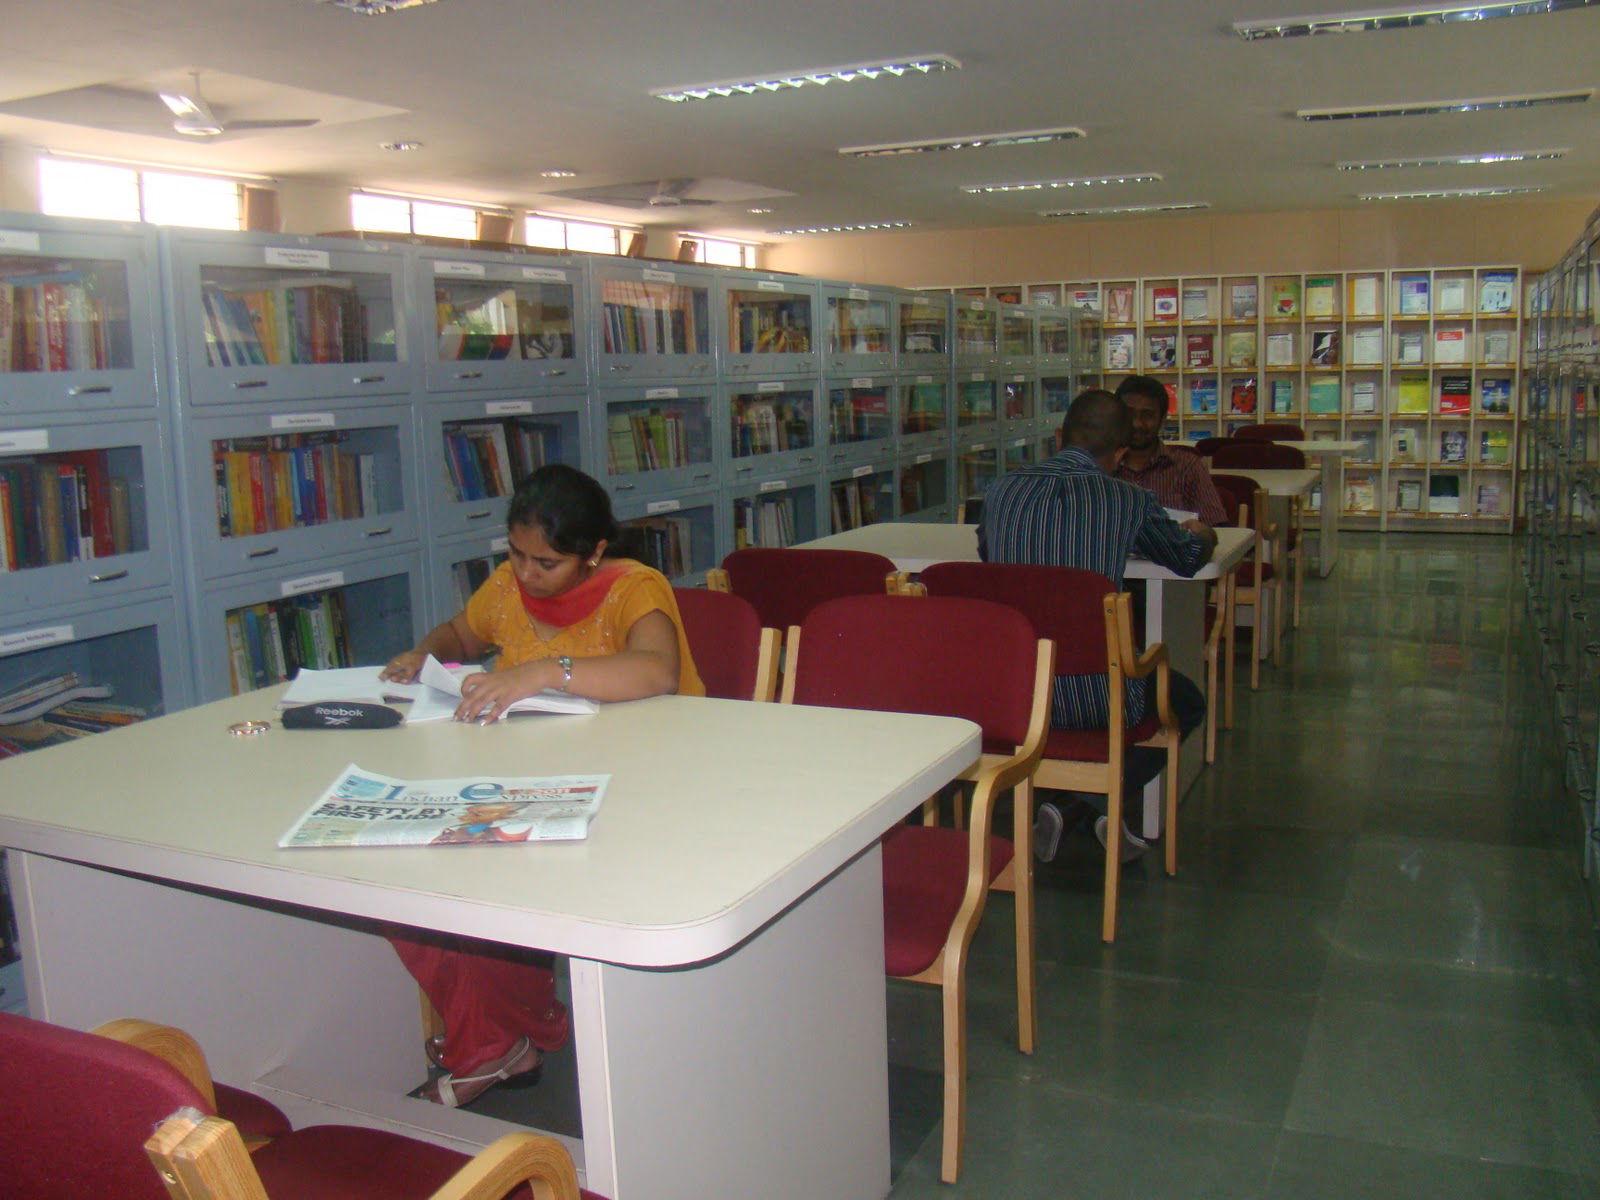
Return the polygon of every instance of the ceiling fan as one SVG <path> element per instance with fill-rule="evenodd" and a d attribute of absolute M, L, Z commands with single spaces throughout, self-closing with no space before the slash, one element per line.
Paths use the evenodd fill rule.
<path fill-rule="evenodd" d="M 159 97 L 173 115 L 173 128 L 176 133 L 194 137 L 210 137 L 237 130 L 254 129 L 277 129 L 307 127 L 318 123 L 318 118 L 224 120 L 219 118 L 206 101 L 200 90 L 199 72 L 192 74 L 193 82 L 192 94 L 169 92 L 159 93 Z"/>
<path fill-rule="evenodd" d="M 693 178 L 668 178 L 575 189 L 550 193 L 568 198 L 633 208 L 674 208 L 710 205 L 726 202 L 726 198 L 719 195 L 716 185 L 721 181 L 704 181 Z"/>

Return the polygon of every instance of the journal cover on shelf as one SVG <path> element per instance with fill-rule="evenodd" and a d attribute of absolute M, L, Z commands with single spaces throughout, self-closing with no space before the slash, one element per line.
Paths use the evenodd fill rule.
<path fill-rule="evenodd" d="M 1188 369 L 1203 369 L 1214 365 L 1214 335 L 1209 333 L 1185 334 L 1185 361 Z"/>
<path fill-rule="evenodd" d="M 1481 412 L 1493 414 L 1506 414 L 1510 412 L 1511 380 L 1503 378 L 1485 378 L 1480 380 Z"/>
<path fill-rule="evenodd" d="M 1190 381 L 1190 409 L 1192 414 L 1215 415 L 1218 410 L 1218 400 L 1217 381 L 1213 378 L 1203 378 Z"/>
<path fill-rule="evenodd" d="M 1446 415 L 1461 415 L 1470 412 L 1471 386 L 1471 376 L 1463 374 L 1450 374 L 1440 376 L 1439 413 Z"/>
<path fill-rule="evenodd" d="M 1466 462 L 1467 446 L 1467 433 L 1463 430 L 1445 430 L 1440 432 L 1439 461 L 1445 464 L 1462 464 Z"/>
<path fill-rule="evenodd" d="M 1177 286 L 1157 285 L 1151 289 L 1152 309 L 1151 307 L 1152 320 L 1165 321 L 1175 320 L 1178 315 L 1178 290 Z"/>
<path fill-rule="evenodd" d="M 1277 319 L 1290 319 L 1298 316 L 1300 309 L 1300 295 L 1298 280 L 1278 280 L 1271 283 L 1271 305 L 1270 316 Z"/>
<path fill-rule="evenodd" d="M 1148 339 L 1148 365 L 1153 368 L 1164 369 L 1175 368 L 1177 364 L 1177 334 L 1149 334 Z"/>
<path fill-rule="evenodd" d="M 1229 317 L 1235 320 L 1254 320 L 1258 313 L 1258 295 L 1256 282 L 1251 281 L 1242 281 L 1229 284 Z"/>

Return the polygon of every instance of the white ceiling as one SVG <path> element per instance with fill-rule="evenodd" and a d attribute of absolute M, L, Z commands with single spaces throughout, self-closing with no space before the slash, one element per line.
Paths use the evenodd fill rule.
<path fill-rule="evenodd" d="M 784 227 L 900 219 L 934 230 L 1037 222 L 1040 207 L 1206 200 L 1219 212 L 1354 206 L 1357 191 L 1534 183 L 1559 196 L 1600 192 L 1600 101 L 1525 111 L 1309 124 L 1291 117 L 1293 109 L 1506 95 L 1600 86 L 1600 6 L 1558 14 L 1396 31 L 1246 43 L 1228 31 L 1233 20 L 1372 10 L 1373 4 L 1317 0 L 1012 0 L 995 7 L 973 0 L 697 0 L 591 0 L 586 4 L 525 0 L 449 0 L 380 17 L 360 17 L 315 0 L 5 0 L 0 59 L 0 139 L 36 146 L 380 187 L 494 203 L 756 236 Z M 651 98 L 652 88 L 930 53 L 955 55 L 962 71 L 678 104 Z M 599 207 L 551 198 L 555 190 L 693 177 L 740 181 L 775 198 L 673 210 Z M 156 92 L 198 69 L 206 96 L 226 119 L 321 117 L 312 128 L 229 133 L 202 144 L 169 132 Z M 839 157 L 838 146 L 1064 125 L 1082 126 L 1088 138 L 1059 144 L 860 160 Z M 1332 169 L 1337 160 L 1565 146 L 1559 162 L 1351 173 Z M 966 196 L 959 185 L 1158 170 L 1165 182 L 1050 193 Z M 398 155 L 378 147 L 388 140 L 420 140 L 422 150 Z M 577 179 L 549 182 L 540 169 L 574 168 Z M 771 206 L 771 215 L 750 216 L 752 202 Z"/>

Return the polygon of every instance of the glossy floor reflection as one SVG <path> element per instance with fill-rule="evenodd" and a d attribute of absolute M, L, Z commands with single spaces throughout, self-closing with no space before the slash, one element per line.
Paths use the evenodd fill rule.
<path fill-rule="evenodd" d="M 1041 1047 L 1031 1058 L 1015 1052 L 1008 909 L 992 908 L 976 944 L 969 1015 L 971 1095 L 965 1175 L 954 1187 L 938 1184 L 939 1018 L 934 992 L 900 984 L 889 990 L 896 1197 L 1125 1197 L 1143 1200 L 1352 1200 L 1600 1198 L 1600 961 L 1587 894 L 1579 877 L 1580 818 L 1564 791 L 1555 722 L 1526 632 L 1516 543 L 1500 537 L 1346 535 L 1335 575 L 1307 582 L 1308 610 L 1258 694 L 1241 688 L 1239 721 L 1183 806 L 1179 876 L 1167 880 L 1153 860 L 1125 871 L 1117 945 L 1098 943 L 1100 848 L 1087 834 L 1068 835 L 1059 861 L 1041 873 L 1038 902 Z"/>

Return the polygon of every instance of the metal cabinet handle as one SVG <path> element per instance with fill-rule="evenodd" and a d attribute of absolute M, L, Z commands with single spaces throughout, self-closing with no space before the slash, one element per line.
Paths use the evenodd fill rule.
<path fill-rule="evenodd" d="M 366 531 L 365 536 L 371 538 L 383 536 L 387 535 L 393 532 L 393 526 Z"/>
<path fill-rule="evenodd" d="M 491 516 L 491 510 L 483 510 L 471 513 L 467 515 L 466 520 L 477 520 L 487 518 Z"/>
<path fill-rule="evenodd" d="M 127 569 L 121 569 L 119 570 L 91 575 L 89 579 L 89 583 L 99 583 L 110 582 L 127 577 L 129 573 Z"/>
<path fill-rule="evenodd" d="M 610 366 L 610 370 L 614 372 L 626 372 L 630 370 L 632 365 L 616 363 Z"/>
<path fill-rule="evenodd" d="M 465 371 L 463 372 L 458 372 L 456 376 L 459 379 L 475 379 L 482 378 L 482 371 Z"/>
<path fill-rule="evenodd" d="M 73 397 L 85 395 L 98 395 L 109 394 L 114 389 L 109 385 L 81 385 L 68 388 L 68 395 Z"/>
<path fill-rule="evenodd" d="M 618 491 L 633 490 L 636 486 L 635 484 L 622 482 L 618 482 L 613 485 Z"/>
<path fill-rule="evenodd" d="M 279 552 L 279 547 L 273 546 L 247 552 L 247 558 L 256 559 L 274 555 Z"/>
<path fill-rule="evenodd" d="M 381 373 L 376 375 L 370 375 L 353 377 L 352 382 L 356 384 L 370 384 L 384 381 L 386 376 Z"/>
<path fill-rule="evenodd" d="M 568 372 L 566 368 L 559 368 L 546 371 L 545 373 L 547 377 L 565 376 Z"/>
<path fill-rule="evenodd" d="M 268 386 L 268 381 L 264 380 L 241 380 L 232 382 L 232 388 L 241 390 L 248 389 L 263 388 Z"/>

